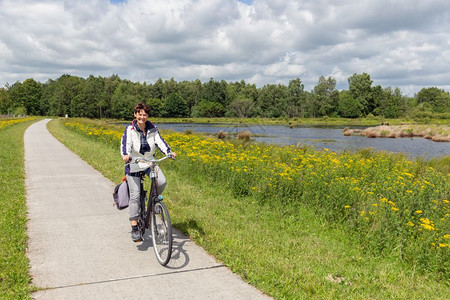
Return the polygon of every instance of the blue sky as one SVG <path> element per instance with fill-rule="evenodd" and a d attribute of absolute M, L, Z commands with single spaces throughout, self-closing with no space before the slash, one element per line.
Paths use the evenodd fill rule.
<path fill-rule="evenodd" d="M 30 78 L 45 82 L 67 73 L 81 77 L 118 75 L 122 78 L 135 81 L 152 83 L 158 79 L 195 80 L 208 81 L 211 77 L 217 80 L 236 81 L 243 80 L 261 86 L 268 84 L 288 84 L 289 80 L 300 78 L 308 91 L 314 88 L 321 76 L 335 78 L 339 90 L 348 88 L 347 78 L 354 74 L 369 73 L 375 85 L 386 87 L 399 87 L 404 94 L 412 95 L 422 88 L 435 86 L 450 91 L 450 0 L 385 0 L 371 1 L 349 0 L 259 0 L 249 1 L 227 0 L 128 0 L 119 5 L 113 4 L 114 0 L 20 0 L 20 6 L 14 0 L 0 0 L 0 87 Z"/>

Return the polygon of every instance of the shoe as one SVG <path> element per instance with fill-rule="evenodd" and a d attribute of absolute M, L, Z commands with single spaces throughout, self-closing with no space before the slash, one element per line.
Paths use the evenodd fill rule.
<path fill-rule="evenodd" d="M 135 242 L 139 242 L 143 240 L 141 233 L 139 230 L 132 230 L 131 235 L 133 241 Z"/>

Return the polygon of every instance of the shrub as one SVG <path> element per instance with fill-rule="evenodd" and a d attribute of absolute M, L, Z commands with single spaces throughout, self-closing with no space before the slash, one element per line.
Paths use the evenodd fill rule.
<path fill-rule="evenodd" d="M 217 137 L 222 140 L 224 140 L 227 136 L 227 134 L 223 131 L 222 130 L 218 132 Z"/>
<path fill-rule="evenodd" d="M 251 136 L 251 132 L 247 131 L 242 131 L 237 134 L 237 139 L 243 141 L 247 142 L 249 141 Z"/>

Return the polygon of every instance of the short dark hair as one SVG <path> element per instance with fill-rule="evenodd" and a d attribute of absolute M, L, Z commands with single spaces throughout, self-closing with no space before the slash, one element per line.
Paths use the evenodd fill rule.
<path fill-rule="evenodd" d="M 134 113 L 138 113 L 139 111 L 144 110 L 147 115 L 150 115 L 150 108 L 147 104 L 143 102 L 140 102 L 136 104 L 134 108 Z"/>

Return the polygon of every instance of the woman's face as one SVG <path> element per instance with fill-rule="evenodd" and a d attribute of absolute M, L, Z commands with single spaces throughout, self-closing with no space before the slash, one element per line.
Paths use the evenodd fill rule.
<path fill-rule="evenodd" d="M 139 111 L 134 113 L 134 115 L 139 125 L 145 125 L 145 121 L 146 122 L 148 117 L 147 113 L 143 110 L 141 110 Z"/>

